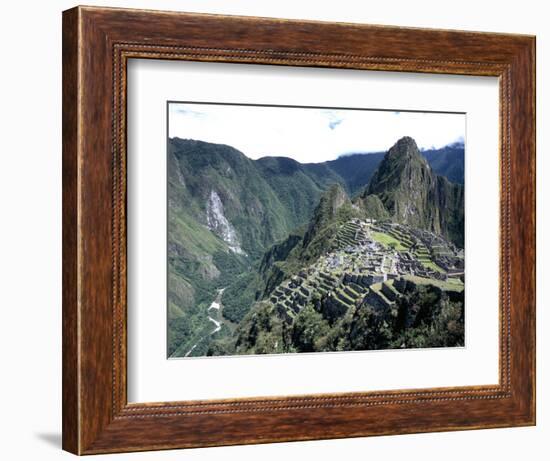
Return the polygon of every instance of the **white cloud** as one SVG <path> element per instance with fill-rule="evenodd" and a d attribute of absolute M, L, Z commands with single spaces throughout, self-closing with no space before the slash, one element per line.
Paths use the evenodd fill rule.
<path fill-rule="evenodd" d="M 402 136 L 412 136 L 420 148 L 442 147 L 465 137 L 465 114 L 457 114 L 337 109 L 294 108 L 262 106 L 243 106 L 187 103 L 169 103 L 169 136 L 194 139 L 231 145 L 253 159 L 268 156 L 284 156 L 293 158 L 303 163 L 331 160 L 343 154 L 354 152 L 369 152 L 386 151 Z"/>

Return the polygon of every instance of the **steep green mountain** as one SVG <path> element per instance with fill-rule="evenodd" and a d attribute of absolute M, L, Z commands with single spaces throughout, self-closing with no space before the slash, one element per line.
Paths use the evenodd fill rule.
<path fill-rule="evenodd" d="M 306 167 L 288 158 L 266 158 L 254 161 L 230 146 L 173 138 L 168 141 L 168 254 L 169 276 L 168 285 L 169 355 L 183 356 L 195 345 L 194 353 L 201 353 L 197 342 L 211 326 L 208 320 L 207 308 L 219 289 L 226 288 L 224 299 L 226 303 L 225 315 L 236 322 L 240 321 L 257 295 L 253 288 L 256 268 L 265 252 L 274 243 L 285 239 L 292 230 L 307 223 L 324 190 L 333 182 L 343 182 L 340 178 L 323 164 Z"/>
<path fill-rule="evenodd" d="M 464 174 L 465 163 L 464 154 L 465 152 L 464 143 L 457 142 L 438 149 L 431 149 L 422 151 L 421 153 L 428 161 L 433 170 L 438 174 L 446 177 L 449 181 L 461 184 L 464 184 Z"/>
<path fill-rule="evenodd" d="M 434 173 L 411 138 L 402 138 L 384 156 L 365 191 L 352 202 L 339 184 L 333 185 L 323 194 L 303 234 L 293 235 L 270 249 L 261 261 L 259 277 L 255 279 L 255 304 L 239 324 L 231 338 L 211 343 L 209 354 L 251 354 L 348 350 L 412 347 L 440 347 L 463 345 L 464 335 L 463 249 L 463 188 Z M 443 236 L 453 239 L 458 246 L 445 240 Z"/>
<path fill-rule="evenodd" d="M 337 174 L 324 164 L 302 164 L 292 159 L 284 157 L 266 157 L 258 159 L 255 163 L 261 175 L 270 186 L 287 212 L 289 223 L 289 229 L 293 229 L 307 222 L 323 191 L 333 183 L 344 183 L 343 179 Z"/>
<path fill-rule="evenodd" d="M 276 194 L 258 170 L 256 163 L 232 147 L 190 140 L 183 140 L 175 138 L 169 144 L 170 172 L 182 190 L 182 195 L 174 205 L 183 208 L 198 222 L 208 227 L 228 244 L 234 246 L 234 253 L 243 252 L 254 257 L 259 257 L 272 242 L 285 236 L 294 223 L 288 210 L 281 203 Z M 170 183 L 169 190 L 174 189 Z"/>
<path fill-rule="evenodd" d="M 302 239 L 295 236 L 269 250 L 262 263 L 262 273 L 266 282 L 266 289 L 237 327 L 232 338 L 212 341 L 208 354 L 253 354 L 358 350 L 415 347 L 448 347 L 464 345 L 464 312 L 463 251 L 433 233 L 388 221 L 374 221 L 352 204 L 339 186 L 333 186 L 323 195 Z"/>
<path fill-rule="evenodd" d="M 442 234 L 460 245 L 463 234 L 463 189 L 432 172 L 413 142 L 401 140 L 388 154 L 357 154 L 318 164 L 301 164 L 286 157 L 268 157 L 252 160 L 230 146 L 173 138 L 168 145 L 168 355 L 178 356 L 233 353 L 246 347 L 236 345 L 237 339 L 254 314 L 283 282 L 337 249 L 351 238 L 343 229 L 352 220 L 394 221 Z M 334 314 L 324 312 L 328 319 Z M 393 238 L 388 234 L 385 239 L 389 241 Z"/>
<path fill-rule="evenodd" d="M 260 266 L 261 282 L 261 288 L 264 297 L 270 293 L 281 281 L 298 271 L 301 267 L 314 261 L 334 245 L 334 241 L 339 225 L 353 217 L 363 217 L 364 213 L 352 205 L 350 200 L 340 185 L 334 184 L 322 195 L 309 223 L 302 234 L 291 235 L 283 242 L 275 245 L 266 253 Z"/>
<path fill-rule="evenodd" d="M 313 165 L 324 165 L 339 175 L 345 186 L 348 193 L 353 196 L 367 184 L 369 183 L 372 176 L 385 156 L 385 152 L 374 152 L 370 153 L 355 153 L 344 155 L 334 160 L 325 162 L 321 164 L 310 164 Z M 457 183 L 464 184 L 464 144 L 457 142 L 441 148 L 421 151 L 421 155 L 425 157 L 432 168 L 436 173 L 447 178 L 449 181 Z"/>
<path fill-rule="evenodd" d="M 463 248 L 464 244 L 464 189 L 462 185 L 451 183 L 445 178 L 434 173 L 427 161 L 420 153 L 414 140 L 409 137 L 403 137 L 387 153 L 360 197 L 361 202 L 374 213 L 372 217 L 380 219 L 383 208 L 387 211 L 391 220 L 418 228 L 432 231 L 447 238 Z"/>
<path fill-rule="evenodd" d="M 344 155 L 334 160 L 318 163 L 301 164 L 291 159 L 284 157 L 268 157 L 262 158 L 257 161 L 264 172 L 266 179 L 274 179 L 270 184 L 278 191 L 288 197 L 292 197 L 291 193 L 285 191 L 285 187 L 281 188 L 280 178 L 292 176 L 296 179 L 300 179 L 324 190 L 326 186 L 335 183 L 341 184 L 350 196 L 354 196 L 367 185 L 386 154 L 385 152 L 373 152 L 371 153 L 353 153 Z M 454 143 L 441 148 L 425 150 L 420 152 L 427 160 L 434 171 L 452 182 L 464 184 L 464 143 Z M 302 193 L 301 184 L 297 183 L 298 188 L 290 190 Z M 284 195 L 281 200 L 292 205 L 292 200 L 285 200 Z"/>
<path fill-rule="evenodd" d="M 333 232 L 335 227 L 340 221 L 349 219 L 353 214 L 359 214 L 358 210 L 353 209 L 352 205 L 350 200 L 344 191 L 338 184 L 334 184 L 323 194 L 316 208 L 303 238 L 300 254 L 300 261 L 306 263 L 319 256 L 329 247 L 328 243 L 334 236 Z"/>
<path fill-rule="evenodd" d="M 236 210 L 229 199 L 224 207 L 220 197 L 235 197 L 230 178 L 219 178 L 223 173 L 230 175 L 231 165 L 246 174 L 247 158 L 242 159 L 229 149 L 222 149 L 216 159 L 212 159 L 213 166 L 205 167 L 204 162 L 208 156 L 204 151 L 204 143 L 194 142 L 181 143 L 173 139 L 168 146 L 168 355 L 184 356 L 189 350 L 209 329 L 207 309 L 218 288 L 222 287 L 250 266 L 245 251 L 262 251 L 247 245 L 245 250 L 241 247 L 242 239 L 225 215 L 235 214 Z"/>
<path fill-rule="evenodd" d="M 355 208 L 340 185 L 334 184 L 322 195 L 310 221 L 306 227 L 297 229 L 282 241 L 276 243 L 264 254 L 257 271 L 244 274 L 241 279 L 242 283 L 236 283 L 231 285 L 224 294 L 223 299 L 226 306 L 224 315 L 234 322 L 240 322 L 254 302 L 268 296 L 275 287 L 306 264 L 313 262 L 330 248 L 334 247 L 338 228 L 342 223 L 353 217 L 364 217 L 363 211 Z"/>

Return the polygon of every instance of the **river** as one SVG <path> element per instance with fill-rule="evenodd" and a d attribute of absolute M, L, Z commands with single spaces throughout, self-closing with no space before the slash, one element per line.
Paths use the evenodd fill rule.
<path fill-rule="evenodd" d="M 185 355 L 185 357 L 188 357 L 198 345 L 202 341 L 221 330 L 223 324 L 221 308 L 222 308 L 221 300 L 225 288 L 223 288 L 218 290 L 215 298 L 210 305 L 207 310 L 208 314 L 208 320 L 214 324 L 215 328 L 209 334 L 202 337 L 191 347 Z M 217 313 L 210 315 L 211 310 L 213 310 Z M 215 315 L 216 319 L 212 315 Z"/>

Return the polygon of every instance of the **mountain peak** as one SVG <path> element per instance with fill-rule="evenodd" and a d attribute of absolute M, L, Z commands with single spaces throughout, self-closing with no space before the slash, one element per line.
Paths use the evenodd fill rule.
<path fill-rule="evenodd" d="M 446 180 L 434 173 L 425 157 L 421 155 L 413 138 L 409 137 L 403 137 L 388 151 L 380 163 L 369 184 L 361 196 L 364 205 L 371 216 L 375 214 L 380 215 L 380 211 L 386 210 L 391 220 L 400 223 L 428 230 L 447 237 L 462 247 L 463 243 L 463 189 L 460 185 L 453 186 Z"/>
<path fill-rule="evenodd" d="M 387 154 L 388 157 L 399 158 L 403 157 L 406 158 L 412 158 L 416 157 L 423 160 L 415 140 L 412 137 L 406 136 L 399 139 L 390 149 Z"/>
<path fill-rule="evenodd" d="M 314 211 L 314 216 L 318 221 L 332 219 L 335 215 L 338 209 L 347 203 L 347 204 L 351 203 L 349 198 L 339 183 L 334 183 L 322 194 L 319 203 Z"/>
<path fill-rule="evenodd" d="M 323 194 L 321 200 L 325 199 L 330 201 L 334 209 L 338 208 L 347 201 L 349 201 L 348 197 L 343 189 L 340 184 L 334 182 Z"/>
<path fill-rule="evenodd" d="M 389 150 L 385 155 L 374 174 L 364 195 L 380 193 L 398 188 L 404 184 L 411 186 L 410 182 L 412 177 L 419 181 L 429 180 L 431 176 L 430 168 L 426 160 L 421 154 L 414 139 L 407 136 L 398 140 Z"/>
<path fill-rule="evenodd" d="M 395 144 L 396 145 L 412 145 L 416 146 L 416 142 L 413 137 L 408 136 L 404 136 L 398 140 Z"/>
<path fill-rule="evenodd" d="M 310 243 L 316 232 L 334 219 L 339 209 L 347 204 L 350 205 L 351 201 L 344 190 L 338 183 L 334 183 L 321 196 L 319 203 L 315 209 L 304 238 L 303 243 L 304 247 Z"/>

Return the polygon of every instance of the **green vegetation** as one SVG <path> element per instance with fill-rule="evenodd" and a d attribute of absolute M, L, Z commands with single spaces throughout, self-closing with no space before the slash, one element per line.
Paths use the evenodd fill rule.
<path fill-rule="evenodd" d="M 171 334 L 178 333 L 178 337 L 179 343 L 169 341 L 169 345 L 178 344 L 178 347 L 168 351 L 169 356 L 178 357 L 182 357 L 192 350 L 192 353 L 190 356 L 205 355 L 206 349 L 206 345 L 201 341 L 208 336 L 212 329 L 212 324 L 205 315 L 204 318 L 198 317 L 192 317 L 189 319 L 177 319 L 172 322 Z M 206 311 L 207 306 L 203 305 L 202 310 Z M 198 343 L 194 350 L 192 346 Z M 180 338 L 184 338 L 183 342 Z"/>
<path fill-rule="evenodd" d="M 401 140 L 385 155 L 356 155 L 321 164 L 301 164 L 288 158 L 269 157 L 253 161 L 229 146 L 175 138 L 170 140 L 168 156 L 168 354 L 175 357 L 213 355 L 374 349 L 398 347 L 434 347 L 463 344 L 463 282 L 458 279 L 444 281 L 407 275 L 406 293 L 397 290 L 391 281 L 369 286 L 378 298 L 364 286 L 343 281 L 345 274 L 336 262 L 323 268 L 324 273 L 303 291 L 306 301 L 278 302 L 273 292 L 307 268 L 326 262 L 326 256 L 338 251 L 352 253 L 366 219 L 405 224 L 446 236 L 460 246 L 463 239 L 463 187 L 434 174 L 410 138 Z M 400 252 L 409 251 L 416 260 L 415 273 L 424 274 L 418 262 L 428 269 L 444 272 L 432 259 L 431 253 L 452 257 L 444 241 L 440 249 L 420 245 L 406 227 L 393 225 L 388 232 L 371 232 L 374 241 Z M 222 311 L 209 312 L 223 324 L 216 334 L 207 309 L 222 288 Z M 395 270 L 387 253 L 376 262 L 378 274 Z M 351 266 L 361 268 L 363 261 L 351 253 Z M 294 286 L 286 289 L 298 296 L 298 289 Z M 364 189 L 351 201 L 347 193 L 354 194 Z M 212 205 L 213 193 L 219 205 Z"/>
<path fill-rule="evenodd" d="M 385 207 L 380 198 L 377 195 L 372 194 L 360 197 L 356 200 L 360 206 L 364 209 L 368 217 L 377 220 L 390 220 L 390 215 L 388 211 Z"/>
<path fill-rule="evenodd" d="M 324 338 L 330 332 L 330 326 L 326 320 L 311 306 L 307 306 L 297 315 L 293 325 L 292 334 L 292 343 L 297 352 L 311 352 L 319 350 Z"/>
<path fill-rule="evenodd" d="M 425 261 L 421 261 L 424 266 L 435 271 L 442 273 L 446 272 L 445 271 L 431 260 L 423 260 Z"/>
<path fill-rule="evenodd" d="M 259 290 L 260 282 L 256 273 L 252 271 L 241 274 L 224 292 L 222 299 L 224 307 L 224 317 L 236 323 L 240 322 L 247 313 L 251 306 L 260 294 Z"/>
<path fill-rule="evenodd" d="M 460 184 L 451 183 L 444 177 L 434 174 L 425 158 L 421 155 L 413 138 L 403 137 L 392 147 L 379 165 L 370 182 L 361 195 L 364 200 L 373 194 L 378 197 L 393 221 L 417 228 L 429 230 L 446 237 L 460 247 L 464 247 L 464 187 Z"/>
<path fill-rule="evenodd" d="M 275 313 L 272 305 L 268 303 L 259 303 L 256 309 L 248 314 L 238 328 L 238 335 L 235 347 L 236 354 L 257 354 L 283 352 L 284 337 L 286 334 L 285 325 Z"/>
<path fill-rule="evenodd" d="M 413 348 L 436 347 L 464 346 L 464 302 L 451 302 L 446 295 L 435 290 L 432 284 L 424 286 L 419 286 L 416 290 L 409 293 L 399 301 L 399 312 L 396 322 L 397 335 L 393 338 L 389 345 L 391 347 L 402 347 Z"/>
<path fill-rule="evenodd" d="M 373 240 L 374 240 L 387 246 L 400 251 L 405 251 L 408 249 L 401 242 L 394 237 L 388 234 L 380 232 L 373 232 L 371 233 Z"/>
<path fill-rule="evenodd" d="M 287 216 L 289 231 L 302 225 L 309 219 L 323 192 L 333 184 L 344 185 L 344 180 L 324 164 L 303 165 L 291 159 L 283 157 L 265 157 L 256 161 L 259 172 L 272 189 L 283 207 Z"/>
<path fill-rule="evenodd" d="M 383 316 L 375 309 L 368 306 L 355 311 L 347 337 L 346 350 L 363 350 L 405 348 L 434 347 L 464 346 L 464 318 L 463 303 L 451 303 L 445 295 L 429 286 L 420 286 L 399 299 L 397 306 L 397 316 L 393 317 Z"/>
<path fill-rule="evenodd" d="M 404 278 L 413 282 L 420 285 L 432 285 L 437 287 L 443 290 L 450 291 L 464 291 L 464 283 L 460 279 L 454 278 L 450 278 L 446 281 L 442 281 L 434 279 L 426 278 L 410 275 L 405 275 Z"/>

